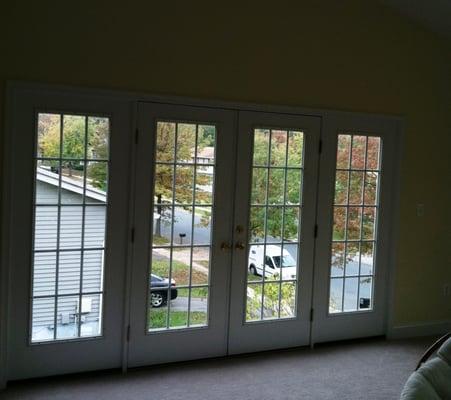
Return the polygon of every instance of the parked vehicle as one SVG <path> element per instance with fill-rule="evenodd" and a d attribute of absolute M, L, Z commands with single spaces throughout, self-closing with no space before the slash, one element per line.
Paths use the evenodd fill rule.
<path fill-rule="evenodd" d="M 178 293 L 175 282 L 172 278 L 170 286 L 169 284 L 169 280 L 153 274 L 151 274 L 150 281 L 151 298 L 150 300 L 151 306 L 156 308 L 161 307 L 167 304 L 168 292 L 170 292 L 170 300 L 177 298 Z"/>
<path fill-rule="evenodd" d="M 266 255 L 265 252 L 265 246 L 261 245 L 255 245 L 250 247 L 248 262 L 249 268 L 249 272 L 256 276 L 262 276 L 264 272 L 265 279 L 273 276 L 282 274 L 282 279 L 296 279 L 297 267 L 296 262 L 289 252 L 284 247 L 283 251 L 280 245 L 266 245 Z"/>

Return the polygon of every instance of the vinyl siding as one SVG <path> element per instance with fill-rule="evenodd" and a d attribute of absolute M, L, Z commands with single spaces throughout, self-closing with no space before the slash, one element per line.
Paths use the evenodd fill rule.
<path fill-rule="evenodd" d="M 44 182 L 36 181 L 36 198 L 34 247 L 35 251 L 46 250 L 46 252 L 34 252 L 33 280 L 33 296 L 47 296 L 55 294 L 56 283 L 58 284 L 58 295 L 65 295 L 74 294 L 74 296 L 59 298 L 57 314 L 57 323 L 61 322 L 62 315 L 69 316 L 70 322 L 74 322 L 78 304 L 78 296 L 80 281 L 80 266 L 83 258 L 83 271 L 82 284 L 83 292 L 102 291 L 103 267 L 103 250 L 95 249 L 104 247 L 106 215 L 106 205 L 100 201 L 89 199 L 89 204 L 85 210 L 84 251 L 80 251 L 82 243 L 82 196 L 63 189 L 61 193 L 60 239 L 60 250 L 67 250 L 59 253 L 59 270 L 58 283 L 56 279 L 57 246 L 58 208 L 55 204 L 58 200 L 58 192 L 56 187 Z M 32 318 L 33 327 L 48 326 L 53 326 L 54 316 L 54 299 L 50 298 L 34 299 Z M 84 321 L 94 321 L 98 319 L 100 298 L 95 295 L 85 297 L 92 297 L 91 312 L 84 314 Z"/>

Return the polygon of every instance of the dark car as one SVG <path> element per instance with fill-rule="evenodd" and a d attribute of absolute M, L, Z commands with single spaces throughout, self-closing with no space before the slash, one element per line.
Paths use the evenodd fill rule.
<path fill-rule="evenodd" d="M 170 290 L 169 287 L 169 280 L 153 274 L 151 274 L 150 280 L 151 296 L 150 300 L 151 306 L 157 308 L 162 306 L 166 304 L 168 296 L 168 291 L 170 291 L 170 300 L 177 298 L 177 291 L 175 281 L 171 280 Z"/>

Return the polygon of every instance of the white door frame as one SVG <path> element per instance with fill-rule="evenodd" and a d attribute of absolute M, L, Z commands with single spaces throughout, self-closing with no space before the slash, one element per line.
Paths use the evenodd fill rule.
<path fill-rule="evenodd" d="M 8 346 L 7 323 L 7 312 L 12 294 L 9 290 L 9 278 L 11 267 L 9 237 L 9 233 L 12 223 L 10 216 L 11 199 L 10 192 L 11 179 L 10 175 L 11 153 L 11 144 L 14 133 L 13 116 L 15 109 L 15 97 L 20 94 L 33 95 L 39 94 L 56 95 L 64 98 L 68 101 L 82 98 L 91 99 L 95 98 L 97 102 L 110 101 L 123 102 L 132 105 L 140 101 L 197 106 L 235 110 L 260 111 L 317 116 L 323 119 L 323 132 L 328 120 L 338 117 L 355 118 L 374 118 L 391 122 L 397 125 L 396 139 L 397 145 L 397 156 L 394 182 L 399 184 L 399 169 L 401 150 L 401 139 L 404 131 L 403 118 L 398 116 L 355 112 L 345 112 L 314 108 L 263 104 L 256 104 L 228 101 L 209 100 L 192 98 L 178 96 L 156 95 L 140 92 L 80 88 L 64 85 L 58 85 L 13 81 L 8 81 L 6 87 L 6 100 L 5 107 L 3 163 L 4 169 L 2 186 L 3 190 L 2 203 L 2 246 L 0 302 L 0 389 L 6 385 L 7 375 L 7 359 L 6 355 Z M 393 330 L 394 318 L 393 302 L 394 296 L 394 280 L 396 263 L 396 254 L 399 226 L 399 220 L 397 211 L 399 207 L 399 185 L 393 188 L 392 227 L 392 238 L 388 268 L 388 278 L 390 282 L 390 291 L 387 295 L 387 315 L 388 321 L 385 333 L 389 333 Z M 124 130 L 133 136 L 132 129 L 134 117 L 132 112 Z M 123 358 L 122 367 L 127 368 Z M 127 268 L 130 270 L 130 255 Z M 123 347 L 126 348 L 126 341 L 124 341 Z M 74 105 L 81 105 L 75 101 Z"/>
<path fill-rule="evenodd" d="M 310 341 L 310 314 L 313 276 L 314 246 L 314 231 L 316 212 L 317 181 L 321 119 L 317 117 L 263 112 L 239 112 L 239 119 L 237 157 L 237 171 L 241 171 L 236 178 L 234 243 L 242 242 L 246 249 L 238 249 L 234 246 L 232 266 L 232 273 L 229 344 L 229 354 L 235 354 L 256 351 L 308 345 Z M 298 251 L 298 272 L 297 277 L 296 316 L 292 318 L 245 322 L 246 294 L 248 270 L 248 258 L 249 218 L 251 191 L 254 128 L 270 128 L 278 129 L 290 129 L 304 132 L 304 156 L 301 202 L 301 216 Z M 238 229 L 239 224 L 244 229 Z"/>
<path fill-rule="evenodd" d="M 9 271 L 9 286 L 7 375 L 7 380 L 99 369 L 121 367 L 121 343 L 123 339 L 122 323 L 123 309 L 123 279 L 117 278 L 125 272 L 128 215 L 120 211 L 128 208 L 128 193 L 121 188 L 128 185 L 129 172 L 127 168 L 129 162 L 130 136 L 130 102 L 103 97 L 29 90 L 25 89 L 13 90 L 9 99 L 10 115 L 9 143 L 10 147 L 7 151 L 16 148 L 22 149 L 8 159 L 7 169 L 10 173 L 7 184 L 9 221 L 5 221 L 8 227 L 2 232 L 7 235 L 9 242 L 4 261 L 6 265 L 15 265 Z M 111 118 L 110 142 L 111 146 L 109 175 L 114 178 L 110 182 L 110 194 L 107 217 L 109 224 L 107 231 L 104 281 L 103 336 L 96 338 L 87 338 L 56 341 L 39 344 L 30 344 L 29 339 L 31 272 L 31 257 L 34 174 L 35 121 L 36 113 L 43 112 L 79 113 L 83 115 L 104 115 Z"/>
<path fill-rule="evenodd" d="M 135 184 L 137 188 L 134 206 L 134 233 L 132 279 L 130 303 L 130 332 L 128 348 L 128 366 L 132 367 L 169 362 L 226 355 L 227 351 L 228 316 L 228 291 L 229 285 L 231 252 L 220 250 L 220 243 L 231 243 L 233 192 L 234 173 L 233 175 L 235 136 L 235 119 L 236 115 L 234 111 L 195 106 L 173 105 L 144 102 L 138 104 L 138 122 L 139 136 L 135 154 Z M 216 140 L 213 221 L 211 244 L 211 259 L 217 262 L 210 265 L 210 292 L 208 298 L 208 309 L 209 319 L 207 327 L 174 329 L 152 332 L 147 332 L 147 323 L 148 303 L 151 231 L 153 210 L 153 179 L 156 129 L 157 121 L 173 121 L 216 124 Z"/>
<path fill-rule="evenodd" d="M 396 209 L 397 181 L 399 171 L 397 155 L 399 144 L 399 122 L 375 116 L 344 115 L 338 114 L 325 117 L 323 125 L 323 143 L 321 156 L 317 224 L 318 222 L 318 235 L 315 253 L 315 271 L 313 304 L 314 314 L 312 329 L 312 344 L 321 342 L 370 336 L 385 335 L 390 324 L 392 292 L 392 279 L 394 271 L 395 261 L 393 256 L 396 243 L 395 231 L 397 223 Z M 380 179 L 379 208 L 377 222 L 377 231 L 375 280 L 372 309 L 368 311 L 346 312 L 329 314 L 329 283 L 330 257 L 333 217 L 333 203 L 335 188 L 335 176 L 337 145 L 338 133 L 363 134 L 371 134 L 382 137 L 382 169 Z"/>

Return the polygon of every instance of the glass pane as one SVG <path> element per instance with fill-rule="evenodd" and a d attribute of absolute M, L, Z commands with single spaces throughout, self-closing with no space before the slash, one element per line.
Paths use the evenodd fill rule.
<path fill-rule="evenodd" d="M 250 234 L 250 239 L 251 243 L 263 242 L 265 237 L 265 230 L 266 208 L 264 207 L 250 207 L 250 224 L 249 228 Z"/>
<path fill-rule="evenodd" d="M 360 271 L 361 275 L 373 275 L 374 273 L 374 246 L 375 242 L 362 242 L 361 245 L 361 269 Z"/>
<path fill-rule="evenodd" d="M 349 198 L 349 204 L 359 205 L 362 204 L 363 195 L 363 191 L 364 173 L 359 171 L 351 171 L 350 174 Z"/>
<path fill-rule="evenodd" d="M 195 203 L 199 205 L 202 204 L 213 204 L 213 179 L 214 167 L 196 167 L 196 182 Z M 212 169 L 208 171 L 205 171 L 206 168 Z"/>
<path fill-rule="evenodd" d="M 375 229 L 376 215 L 377 209 L 374 207 L 365 207 L 363 210 L 363 226 L 362 239 L 375 239 Z"/>
<path fill-rule="evenodd" d="M 169 315 L 169 328 L 182 328 L 188 326 L 188 309 L 189 293 L 189 289 L 183 288 L 185 289 L 178 289 L 177 292 L 178 292 L 177 297 L 171 304 Z"/>
<path fill-rule="evenodd" d="M 85 158 L 85 140 L 87 132 L 86 121 L 86 116 L 64 115 L 63 118 L 63 140 L 61 157 L 64 159 L 81 159 Z M 69 171 L 68 174 L 71 175 L 71 169 L 74 169 L 81 164 L 79 161 L 69 161 L 64 163 L 66 167 Z"/>
<path fill-rule="evenodd" d="M 31 338 L 32 342 L 36 342 L 52 340 L 54 339 L 54 321 L 55 301 L 55 297 L 49 297 L 45 298 L 34 298 L 32 301 L 32 327 Z"/>
<path fill-rule="evenodd" d="M 162 122 L 158 121 L 157 126 L 156 149 L 156 160 L 159 162 L 174 162 L 175 140 L 176 123 Z"/>
<path fill-rule="evenodd" d="M 83 252 L 83 274 L 82 291 L 83 293 L 90 292 L 99 292 L 103 290 L 103 278 L 104 256 L 104 250 L 91 250 Z"/>
<path fill-rule="evenodd" d="M 206 326 L 208 322 L 207 320 L 208 316 L 208 287 L 196 287 L 191 289 L 190 309 L 189 318 L 189 326 Z"/>
<path fill-rule="evenodd" d="M 155 169 L 155 178 L 154 182 L 155 188 L 154 195 L 156 204 L 165 204 L 172 203 L 173 195 L 173 188 L 174 168 L 172 165 L 156 164 Z"/>
<path fill-rule="evenodd" d="M 208 324 L 207 294 L 209 282 L 210 252 L 212 229 L 213 193 L 216 133 L 216 126 L 191 123 L 177 123 L 165 122 L 165 136 L 159 135 L 160 144 L 157 148 L 157 159 L 172 163 L 172 165 L 164 165 L 157 162 L 155 166 L 154 195 L 154 208 L 152 226 L 152 262 L 149 282 L 150 292 L 148 328 L 154 330 L 188 328 L 192 325 L 198 326 Z M 164 156 L 164 145 L 172 151 L 172 156 Z M 189 313 L 192 319 L 191 325 L 188 321 Z M 163 139 L 170 143 L 170 147 L 164 143 Z"/>
<path fill-rule="evenodd" d="M 266 204 L 267 183 L 268 169 L 264 168 L 253 168 L 252 182 L 251 201 L 252 204 Z"/>
<path fill-rule="evenodd" d="M 289 241 L 296 241 L 300 240 L 299 234 L 300 230 L 300 217 L 301 209 L 298 207 L 285 207 L 284 224 L 284 240 Z"/>
<path fill-rule="evenodd" d="M 301 181 L 302 177 L 302 170 L 298 169 L 288 169 L 286 172 L 286 197 L 285 204 L 297 205 L 301 204 L 301 191 L 302 185 Z"/>
<path fill-rule="evenodd" d="M 359 240 L 360 238 L 361 227 L 362 217 L 362 209 L 359 207 L 348 207 L 348 211 L 347 236 L 347 240 Z"/>
<path fill-rule="evenodd" d="M 196 125 L 192 124 L 178 123 L 177 126 L 177 140 L 176 155 L 177 162 L 186 163 L 191 163 L 195 161 L 194 159 L 196 146 Z"/>
<path fill-rule="evenodd" d="M 348 186 L 349 172 L 347 171 L 337 171 L 336 173 L 335 188 L 335 196 L 334 203 L 337 204 L 346 204 L 347 202 Z"/>
<path fill-rule="evenodd" d="M 79 296 L 66 296 L 62 297 L 57 297 L 57 320 L 56 339 L 69 339 L 78 337 L 78 314 Z"/>
<path fill-rule="evenodd" d="M 367 205 L 376 205 L 377 203 L 377 193 L 379 174 L 376 172 L 367 172 L 365 177 L 365 181 L 364 204 Z"/>
<path fill-rule="evenodd" d="M 359 275 L 360 251 L 360 242 L 348 242 L 346 248 L 345 271 L 346 276 L 355 276 Z"/>
<path fill-rule="evenodd" d="M 364 169 L 365 167 L 366 144 L 366 136 L 353 136 L 352 145 L 352 152 L 351 169 Z"/>
<path fill-rule="evenodd" d="M 81 265 L 81 251 L 69 251 L 60 253 L 59 258 L 58 289 L 58 295 L 67 294 L 76 294 L 80 292 L 80 283 L 81 275 L 80 277 Z"/>
<path fill-rule="evenodd" d="M 264 319 L 269 319 L 278 318 L 279 314 L 279 295 L 280 283 L 266 283 L 264 286 L 264 303 L 263 301 L 264 306 L 263 315 Z"/>
<path fill-rule="evenodd" d="M 192 285 L 209 285 L 210 258 L 210 247 L 193 247 L 192 252 Z"/>
<path fill-rule="evenodd" d="M 370 277 L 365 277 L 360 279 L 359 298 L 359 309 L 371 309 L 372 307 L 372 278 Z"/>
<path fill-rule="evenodd" d="M 342 312 L 343 290 L 343 279 L 339 278 L 335 278 L 330 280 L 330 291 L 329 308 L 329 312 L 331 313 Z"/>
<path fill-rule="evenodd" d="M 343 204 L 343 207 L 334 207 L 334 216 L 333 239 L 331 253 L 330 312 L 355 311 L 371 308 L 372 304 L 371 294 L 374 277 L 376 238 L 379 182 L 381 139 L 377 137 L 369 137 L 361 135 L 338 135 L 337 151 L 335 203 Z M 344 290 L 344 308 L 337 305 L 341 300 L 340 287 Z M 349 175 L 349 198 L 346 197 L 346 183 Z M 334 278 L 342 276 L 348 277 L 344 280 L 344 288 L 342 281 Z M 361 289 L 361 295 L 357 295 Z"/>
<path fill-rule="evenodd" d="M 331 277 L 339 277 L 343 276 L 344 272 L 345 264 L 345 243 L 339 242 L 341 243 L 336 242 L 332 244 L 331 267 Z"/>
<path fill-rule="evenodd" d="M 101 333 L 102 309 L 103 305 L 102 303 L 103 297 L 101 294 L 93 294 L 89 295 L 81 296 L 80 319 L 80 337 L 99 336 Z"/>
<path fill-rule="evenodd" d="M 377 170 L 380 169 L 380 156 L 381 140 L 379 137 L 375 137 L 369 136 L 371 137 L 368 137 L 367 162 L 366 167 L 368 169 L 373 169 Z"/>
<path fill-rule="evenodd" d="M 271 130 L 271 131 L 254 130 L 254 165 L 267 165 L 269 157 L 270 168 L 253 168 L 252 179 L 252 190 L 249 227 L 249 250 L 247 268 L 246 322 L 295 316 L 296 280 L 298 276 L 298 246 L 301 219 L 303 148 L 303 133 L 299 131 Z"/>
<path fill-rule="evenodd" d="M 34 250 L 49 250 L 56 249 L 57 245 L 58 217 L 58 208 L 53 206 L 48 207 L 42 206 L 36 206 L 35 209 L 34 243 Z"/>
<path fill-rule="evenodd" d="M 268 207 L 267 210 L 267 222 L 266 220 L 267 225 L 266 240 L 269 242 L 282 242 L 283 211 L 284 211 L 283 207 Z"/>
<path fill-rule="evenodd" d="M 100 202 L 105 203 L 107 199 L 108 185 L 108 162 L 98 162 L 90 161 L 87 163 L 86 180 L 85 201 L 88 203 L 98 203 Z M 81 181 L 80 184 L 84 184 Z"/>
<path fill-rule="evenodd" d="M 296 304 L 295 306 L 296 298 L 296 286 L 295 282 L 283 282 L 281 285 L 281 292 L 280 315 L 281 318 L 288 318 L 296 316 Z"/>
<path fill-rule="evenodd" d="M 285 169 L 269 169 L 269 173 L 268 196 L 268 204 L 279 204 L 279 205 L 284 203 L 285 181 Z"/>
<path fill-rule="evenodd" d="M 344 207 L 334 207 L 334 215 L 333 236 L 333 240 L 344 240 L 345 238 L 346 219 L 347 217 L 347 209 Z"/>
<path fill-rule="evenodd" d="M 42 253 L 35 253 L 34 256 L 33 283 L 33 296 L 55 295 L 56 267 L 56 252 L 44 252 Z"/>
<path fill-rule="evenodd" d="M 359 279 L 357 278 L 346 278 L 345 280 L 344 299 L 344 306 L 343 310 L 346 311 L 355 311 L 357 308 L 357 299 L 358 285 Z"/>
<path fill-rule="evenodd" d="M 173 236 L 172 245 L 187 245 L 191 244 L 191 236 L 193 221 L 192 222 L 193 217 L 192 215 L 193 211 L 193 207 L 174 207 L 173 230 Z M 172 226 L 169 225 L 169 231 Z M 164 234 L 162 235 L 166 237 L 168 235 Z"/>
<path fill-rule="evenodd" d="M 109 118 L 93 117 L 88 117 L 88 139 L 87 158 L 92 159 L 103 159 L 107 161 L 109 152 Z"/>
<path fill-rule="evenodd" d="M 349 135 L 339 135 L 338 137 L 337 150 L 337 169 L 345 169 L 349 168 L 350 155 L 351 141 L 351 136 Z"/>
<path fill-rule="evenodd" d="M 271 155 L 270 166 L 277 166 L 282 167 L 286 166 L 287 148 L 287 131 L 279 130 L 271 130 Z"/>
<path fill-rule="evenodd" d="M 176 166 L 175 173 L 175 188 L 174 186 L 175 203 L 182 204 L 193 204 L 194 171 L 194 167 L 190 166 Z"/>
<path fill-rule="evenodd" d="M 59 244 L 60 249 L 81 248 L 82 230 L 83 221 L 82 220 L 83 211 L 83 207 L 79 206 L 60 206 L 60 221 Z"/>
<path fill-rule="evenodd" d="M 36 163 L 34 217 L 33 296 L 52 295 L 53 309 L 48 308 L 45 325 L 51 327 L 52 332 L 47 332 L 48 340 L 69 339 L 100 334 L 100 325 L 101 313 L 98 305 L 101 301 L 102 293 L 96 294 L 95 329 L 85 322 L 89 320 L 90 316 L 81 312 L 80 294 L 92 291 L 102 292 L 103 288 L 103 271 L 107 206 L 110 120 L 107 118 L 94 116 L 38 114 L 38 139 Z M 33 307 L 32 324 L 38 317 L 33 313 L 41 313 Z M 53 157 L 61 161 L 41 159 L 37 157 Z M 40 341 L 39 337 L 32 334 L 32 341 Z M 53 327 L 53 320 L 57 320 L 57 326 Z M 44 250 L 53 250 L 49 252 L 40 252 Z M 97 250 L 84 251 L 88 248 Z"/>
<path fill-rule="evenodd" d="M 261 320 L 262 304 L 262 284 L 254 284 L 250 283 L 247 287 L 246 313 L 246 322 Z"/>
<path fill-rule="evenodd" d="M 60 156 L 61 123 L 61 116 L 58 114 L 52 114 L 40 113 L 38 116 L 38 132 L 37 157 L 48 158 L 59 158 Z"/>
<path fill-rule="evenodd" d="M 254 132 L 254 138 L 253 161 L 253 165 L 261 165 L 265 166 L 268 165 L 269 149 L 269 137 L 270 135 L 269 130 L 261 129 L 256 129 Z"/>
<path fill-rule="evenodd" d="M 191 247 L 186 248 L 174 248 L 172 255 L 172 273 L 171 277 L 174 282 L 179 286 L 189 286 L 191 277 L 190 269 L 191 261 Z M 169 277 L 169 275 L 166 276 Z"/>
<path fill-rule="evenodd" d="M 304 138 L 303 132 L 297 131 L 290 131 L 289 134 L 288 155 L 287 164 L 290 167 L 303 167 Z"/>

